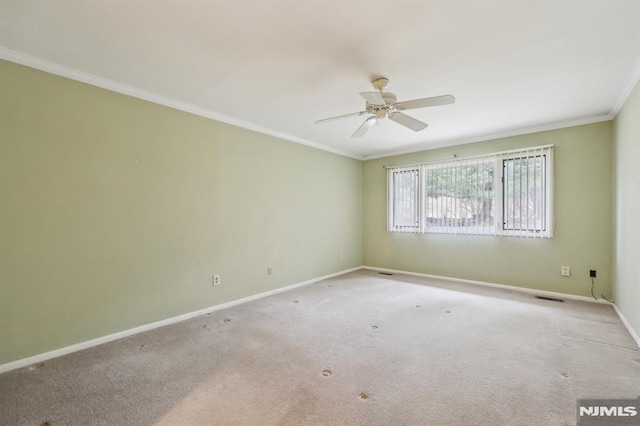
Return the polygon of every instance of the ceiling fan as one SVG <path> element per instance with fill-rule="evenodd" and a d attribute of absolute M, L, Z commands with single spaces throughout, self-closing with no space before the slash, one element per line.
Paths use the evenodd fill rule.
<path fill-rule="evenodd" d="M 371 81 L 374 87 L 379 92 L 361 92 L 360 95 L 366 100 L 365 111 L 363 111 L 319 120 L 314 123 L 318 124 L 340 119 L 367 114 L 373 114 L 371 117 L 367 118 L 361 126 L 353 133 L 352 137 L 361 137 L 380 119 L 387 117 L 391 120 L 412 130 L 417 132 L 425 129 L 428 124 L 400 112 L 405 110 L 436 106 L 451 104 L 455 103 L 455 98 L 451 95 L 445 95 L 400 102 L 397 102 L 397 98 L 395 94 L 385 91 L 389 81 L 387 78 L 382 77 Z"/>

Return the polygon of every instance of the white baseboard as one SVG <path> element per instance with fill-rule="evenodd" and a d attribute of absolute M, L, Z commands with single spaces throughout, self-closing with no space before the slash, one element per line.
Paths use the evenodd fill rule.
<path fill-rule="evenodd" d="M 254 295 L 244 298 L 210 307 L 133 328 L 86 341 L 26 358 L 0 365 L 0 374 L 13 370 L 39 363 L 58 357 L 106 343 L 164 326 L 187 320 L 202 315 L 248 302 L 311 284 L 326 279 L 358 270 L 363 267 L 357 267 L 323 276 Z"/>
<path fill-rule="evenodd" d="M 640 348 L 640 338 L 636 332 L 633 329 L 622 313 L 617 306 L 618 305 L 613 304 L 614 309 L 621 321 L 622 322 L 633 339 L 638 347 Z"/>
<path fill-rule="evenodd" d="M 419 273 L 392 269 L 367 266 L 360 266 L 276 289 L 228 302 L 137 327 L 97 338 L 26 358 L 0 365 L 0 374 L 13 370 L 25 367 L 75 352 L 86 349 L 123 338 L 164 326 L 180 322 L 202 315 L 248 302 L 308 285 L 319 281 L 362 269 L 421 277 L 483 286 L 559 298 L 564 298 L 597 303 L 610 304 L 609 302 L 602 300 L 594 300 L 588 297 L 555 292 L 544 291 L 500 284 Z M 636 343 L 640 348 L 640 339 L 615 304 L 611 304 L 619 317 Z"/>
<path fill-rule="evenodd" d="M 477 281 L 450 277 L 405 271 L 367 266 L 363 266 L 362 269 L 367 269 L 375 271 L 394 273 L 427 278 L 469 284 L 502 289 L 530 294 L 540 295 L 549 297 L 569 299 L 590 302 L 594 303 L 611 304 L 605 300 L 599 299 L 598 300 L 588 297 L 563 293 L 539 290 L 529 288 L 512 286 L 481 281 Z"/>
<path fill-rule="evenodd" d="M 527 288 L 477 281 L 420 273 L 367 266 L 361 268 L 375 271 L 402 274 L 407 275 L 469 284 L 502 289 L 557 298 L 561 298 L 611 305 L 638 347 L 640 348 L 640 338 L 631 326 L 622 313 L 615 304 L 601 299 L 596 300 L 588 297 L 563 293 L 538 290 Z"/>

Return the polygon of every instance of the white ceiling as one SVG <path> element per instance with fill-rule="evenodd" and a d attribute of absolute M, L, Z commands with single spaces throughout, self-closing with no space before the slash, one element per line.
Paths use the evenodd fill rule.
<path fill-rule="evenodd" d="M 640 0 L 466 0 L 418 1 L 338 0 L 163 0 L 0 0 L 0 57 L 271 134 L 359 158 L 368 158 L 543 129 L 611 119 L 640 73 Z M 349 137 L 366 116 L 316 125 L 314 120 L 363 110 L 364 102 L 357 92 L 372 90 L 370 78 L 381 75 L 390 78 L 389 90 L 403 100 L 449 94 L 456 96 L 456 104 L 406 112 L 430 125 L 418 134 L 386 119 L 359 140 Z"/>

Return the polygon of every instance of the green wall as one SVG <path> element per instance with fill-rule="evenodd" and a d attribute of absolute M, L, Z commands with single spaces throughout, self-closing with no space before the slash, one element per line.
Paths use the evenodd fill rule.
<path fill-rule="evenodd" d="M 640 330 L 639 198 L 636 186 L 640 179 L 640 88 L 636 88 L 615 121 L 525 135 L 362 162 L 168 108 L 0 60 L 0 365 L 55 349 L 350 268 L 365 265 L 588 296 L 590 291 L 589 269 L 597 269 L 596 294 L 611 297 L 612 274 L 617 304 L 636 331 Z M 481 236 L 399 234 L 386 232 L 386 171 L 381 167 L 446 159 L 555 143 L 555 234 L 551 240 Z M 560 265 L 571 265 L 572 277 L 560 277 Z M 213 273 L 222 275 L 222 285 L 214 288 L 211 283 Z M 273 266 L 274 276 L 266 276 L 266 266 Z M 612 186 L 618 195 L 612 201 Z"/>
<path fill-rule="evenodd" d="M 5 363 L 138 326 L 362 265 L 362 162 L 168 108 L 0 60 L 0 365 Z M 212 274 L 222 275 L 222 286 L 212 287 Z M 274 276 L 266 276 L 266 266 L 273 266 Z"/>
<path fill-rule="evenodd" d="M 611 250 L 612 126 L 611 121 L 538 133 L 366 161 L 364 167 L 364 265 L 551 291 L 590 297 L 589 269 L 597 269 L 596 294 L 611 297 Z M 547 144 L 555 144 L 555 230 L 553 239 L 532 239 L 507 237 L 388 233 L 386 229 L 386 172 L 383 165 L 399 165 L 449 159 L 455 154 L 462 157 Z M 571 277 L 561 277 L 560 265 L 570 265 Z"/>
<path fill-rule="evenodd" d="M 640 170 L 640 85 L 638 83 L 614 121 L 614 186 L 615 190 L 614 205 L 614 231 L 613 294 L 618 307 L 636 333 L 640 336 Z"/>

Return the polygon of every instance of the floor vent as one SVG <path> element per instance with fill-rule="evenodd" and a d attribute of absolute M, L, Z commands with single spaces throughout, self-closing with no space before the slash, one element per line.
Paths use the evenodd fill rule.
<path fill-rule="evenodd" d="M 384 272 L 380 272 L 377 274 L 390 276 L 394 275 L 392 273 Z"/>
<path fill-rule="evenodd" d="M 538 299 L 550 301 L 564 303 L 564 301 L 563 299 L 555 298 L 551 297 L 543 296 L 536 295 L 535 297 Z"/>

